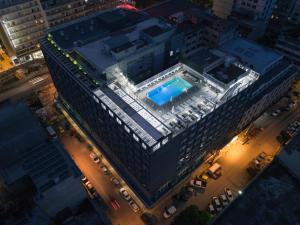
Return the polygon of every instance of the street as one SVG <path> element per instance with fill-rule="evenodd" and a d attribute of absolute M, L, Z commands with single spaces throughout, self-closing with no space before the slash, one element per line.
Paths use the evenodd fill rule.
<path fill-rule="evenodd" d="M 4 92 L 0 94 L 0 101 L 2 101 L 8 99 L 18 99 L 23 98 L 30 95 L 40 88 L 52 82 L 50 74 L 46 73 L 39 76 L 37 76 L 41 79 L 37 80 L 32 80 L 36 78 L 29 80 L 19 86 Z"/>
<path fill-rule="evenodd" d="M 275 105 L 268 113 L 264 113 L 256 122 L 256 126 L 263 128 L 261 132 L 247 143 L 243 145 L 237 140 L 230 143 L 221 150 L 220 156 L 217 161 L 222 167 L 222 175 L 218 180 L 209 179 L 208 185 L 204 193 L 198 193 L 192 197 L 181 207 L 177 209 L 177 214 L 188 205 L 193 204 L 197 205 L 201 209 L 205 211 L 213 196 L 218 196 L 228 187 L 237 195 L 238 191 L 243 189 L 252 179 L 246 170 L 250 161 L 254 159 L 257 155 L 263 151 L 272 157 L 277 154 L 280 146 L 275 137 L 300 115 L 300 109 L 299 105 L 293 112 L 283 112 L 279 117 L 271 117 L 270 112 L 278 107 Z M 81 171 L 91 182 L 95 187 L 97 191 L 106 202 L 109 208 L 109 215 L 114 225 L 140 225 L 144 224 L 140 218 L 140 214 L 133 212 L 126 201 L 120 196 L 119 191 L 110 180 L 110 176 L 104 175 L 99 166 L 95 164 L 89 156 L 89 152 L 86 143 L 80 143 L 74 136 L 70 137 L 66 132 L 61 138 L 66 148 Z M 159 202 L 154 208 L 143 210 L 154 214 L 159 220 L 159 224 L 163 225 L 168 224 L 172 221 L 172 218 L 167 220 L 162 218 L 162 213 L 166 206 L 170 206 L 172 202 L 171 196 L 175 194 L 191 179 L 196 175 L 201 173 L 209 166 L 205 165 L 201 165 L 186 181 L 179 185 Z M 110 205 L 110 198 L 115 198 L 122 207 L 115 212 Z M 106 163 L 109 169 L 114 174 L 113 168 Z"/>

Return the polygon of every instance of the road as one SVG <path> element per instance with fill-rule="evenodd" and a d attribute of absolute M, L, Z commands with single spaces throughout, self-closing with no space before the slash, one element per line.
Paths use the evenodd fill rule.
<path fill-rule="evenodd" d="M 40 81 L 36 82 L 37 80 L 33 82 L 32 81 L 34 78 L 24 83 L 17 87 L 4 92 L 0 94 L 0 102 L 7 99 L 20 99 L 26 97 L 24 96 L 28 96 L 33 93 L 40 88 L 46 85 L 51 83 L 52 81 L 50 74 L 47 73 L 39 76 L 41 79 Z"/>
<path fill-rule="evenodd" d="M 263 151 L 272 156 L 276 155 L 280 147 L 276 140 L 276 136 L 300 115 L 300 108 L 298 103 L 298 107 L 293 112 L 285 112 L 278 117 L 273 117 L 266 113 L 261 116 L 258 123 L 264 129 L 260 133 L 246 144 L 242 145 L 237 141 L 230 143 L 222 149 L 218 161 L 222 167 L 222 175 L 219 179 L 215 180 L 210 179 L 207 187 L 204 193 L 200 193 L 190 198 L 178 211 L 179 212 L 187 206 L 191 204 L 195 204 L 201 209 L 205 210 L 208 204 L 211 200 L 212 196 L 217 196 L 223 191 L 225 187 L 230 187 L 236 194 L 239 190 L 243 190 L 247 184 L 252 180 L 246 170 L 250 161 L 256 157 L 259 153 Z M 104 175 L 101 170 L 96 166 L 88 156 L 89 152 L 85 144 L 79 143 L 76 138 L 64 134 L 62 141 L 70 154 L 79 168 L 88 178 L 96 188 L 97 192 L 103 197 L 109 206 L 109 198 L 113 196 L 120 204 L 122 208 L 117 211 L 110 210 L 109 215 L 114 225 L 140 225 L 144 224 L 140 219 L 138 214 L 133 212 L 119 194 L 118 191 L 110 181 L 109 177 Z M 172 204 L 171 196 L 177 193 L 186 182 L 185 181 L 160 201 L 158 205 L 152 209 L 148 209 L 147 211 L 157 216 L 159 220 L 159 225 L 165 225 L 170 223 L 171 219 L 166 220 L 162 218 L 162 213 L 165 207 Z M 203 172 L 207 165 L 202 165 L 190 176 L 189 180 L 194 176 Z M 279 107 L 275 105 L 273 108 Z M 275 110 L 271 108 L 269 111 Z M 113 170 L 110 166 L 109 170 Z"/>
<path fill-rule="evenodd" d="M 144 225 L 140 218 L 140 214 L 133 212 L 129 206 L 126 200 L 123 199 L 119 193 L 119 188 L 115 187 L 113 183 L 110 181 L 111 175 L 104 175 L 100 168 L 98 164 L 95 164 L 89 156 L 89 151 L 86 143 L 80 143 L 73 135 L 72 137 L 67 134 L 61 137 L 62 142 L 73 159 L 78 167 L 82 172 L 91 182 L 101 196 L 107 204 L 109 209 L 108 215 L 114 225 L 125 225 L 129 224 L 140 225 Z M 113 198 L 117 200 L 121 207 L 117 211 L 113 210 L 110 204 L 110 199 Z M 114 173 L 113 169 L 108 166 L 109 170 Z"/>

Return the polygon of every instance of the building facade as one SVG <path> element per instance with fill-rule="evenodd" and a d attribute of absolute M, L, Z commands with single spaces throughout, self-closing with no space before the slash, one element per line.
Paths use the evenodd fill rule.
<path fill-rule="evenodd" d="M 261 19 L 265 21 L 269 20 L 271 18 L 273 11 L 273 9 L 277 0 L 237 0 L 234 6 L 235 10 L 251 14 L 255 16 L 259 19 Z"/>

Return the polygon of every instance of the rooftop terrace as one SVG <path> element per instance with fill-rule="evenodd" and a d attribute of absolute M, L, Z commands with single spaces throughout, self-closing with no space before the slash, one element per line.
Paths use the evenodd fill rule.
<path fill-rule="evenodd" d="M 226 62 L 222 61 L 210 68 L 208 67 L 204 68 L 204 72 L 200 73 L 188 66 L 180 63 L 136 85 L 132 84 L 125 76 L 117 76 L 108 86 L 138 113 L 164 136 L 172 133 L 175 135 L 181 132 L 189 125 L 201 119 L 232 97 L 258 79 L 258 74 L 251 70 L 244 67 L 234 60 L 228 66 L 227 72 L 232 72 L 230 79 L 217 79 L 217 73 L 227 67 L 223 64 Z"/>

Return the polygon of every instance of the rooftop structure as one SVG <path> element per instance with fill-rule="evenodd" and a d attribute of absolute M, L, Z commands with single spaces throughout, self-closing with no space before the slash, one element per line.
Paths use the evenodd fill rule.
<path fill-rule="evenodd" d="M 283 56 L 280 54 L 272 50 L 262 46 L 256 43 L 243 38 L 234 38 L 221 46 L 220 49 L 238 58 L 249 67 L 262 74 L 266 73 L 269 70 L 277 63 L 282 60 Z"/>
<path fill-rule="evenodd" d="M 185 64 L 180 63 L 136 85 L 132 84 L 126 77 L 119 76 L 107 85 L 139 114 L 162 134 L 161 135 L 166 136 L 171 133 L 176 134 L 185 130 L 185 128 L 201 119 L 239 92 L 250 85 L 258 79 L 259 75 L 251 70 L 238 63 L 235 58 L 230 58 L 220 52 L 214 52 L 207 52 L 206 58 L 202 58 L 202 63 L 198 61 L 194 63 L 193 59 L 200 59 L 195 56 L 190 60 L 192 65 L 198 63 L 202 65 L 208 62 L 202 69 L 202 71 L 197 71 Z"/>

